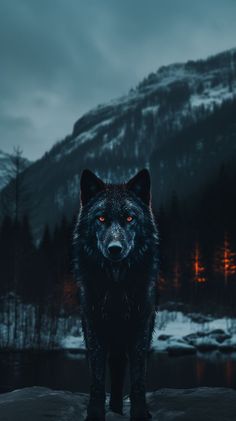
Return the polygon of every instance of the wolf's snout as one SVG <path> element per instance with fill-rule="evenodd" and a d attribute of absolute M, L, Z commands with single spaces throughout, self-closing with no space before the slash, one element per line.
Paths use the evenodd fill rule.
<path fill-rule="evenodd" d="M 108 246 L 108 250 L 109 254 L 112 259 L 116 259 L 120 258 L 120 257 L 122 250 L 122 246 L 120 242 L 118 241 L 112 241 Z"/>

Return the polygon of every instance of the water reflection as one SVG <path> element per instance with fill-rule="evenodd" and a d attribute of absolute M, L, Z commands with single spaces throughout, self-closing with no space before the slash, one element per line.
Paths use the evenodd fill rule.
<path fill-rule="evenodd" d="M 197 385 L 200 386 L 202 385 L 202 382 L 204 377 L 205 367 L 205 361 L 199 358 L 196 361 L 196 377 Z"/>
<path fill-rule="evenodd" d="M 20 388 L 34 385 L 80 392 L 88 392 L 89 388 L 89 383 L 87 363 L 85 358 L 82 354 L 57 351 L 59 352 L 26 352 L 0 353 L 0 367 L 1 373 L 0 392 L 4 392 Z M 150 355 L 148 366 L 148 391 L 167 387 L 174 388 L 188 388 L 206 386 L 229 387 L 236 388 L 236 353 L 226 354 L 215 351 L 216 352 L 193 355 L 176 357 L 169 357 L 164 353 Z M 124 392 L 128 394 L 128 378 L 127 378 Z"/>
<path fill-rule="evenodd" d="M 165 354 L 159 354 L 153 355 L 149 363 L 149 369 L 148 386 L 149 390 L 165 387 L 185 388 L 209 386 L 214 387 L 229 387 L 236 388 L 236 378 L 235 374 L 236 370 L 236 353 L 226 354 L 220 353 L 218 350 L 210 353 L 199 353 L 196 355 L 183 356 L 175 358 L 166 356 Z"/>

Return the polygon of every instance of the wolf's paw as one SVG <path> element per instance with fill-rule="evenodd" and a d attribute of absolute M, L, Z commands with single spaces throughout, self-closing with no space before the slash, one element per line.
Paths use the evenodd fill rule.
<path fill-rule="evenodd" d="M 123 415 L 124 415 L 123 410 L 123 406 L 119 405 L 109 404 L 109 410 L 116 413 L 116 414 Z"/>
<path fill-rule="evenodd" d="M 123 415 L 123 401 L 110 401 L 109 404 L 109 409 L 113 412 L 118 414 Z"/>
<path fill-rule="evenodd" d="M 151 413 L 147 410 L 145 412 L 141 412 L 134 415 L 132 415 L 131 414 L 130 421 L 148 421 L 153 418 L 152 417 Z"/>
<path fill-rule="evenodd" d="M 92 407 L 90 406 L 88 409 L 87 414 L 87 418 L 86 416 L 85 421 L 105 421 L 105 412 L 104 410 L 100 408 Z"/>
<path fill-rule="evenodd" d="M 152 419 L 152 415 L 149 413 L 143 416 L 133 417 L 132 418 L 131 416 L 130 421 L 150 421 L 148 420 Z"/>

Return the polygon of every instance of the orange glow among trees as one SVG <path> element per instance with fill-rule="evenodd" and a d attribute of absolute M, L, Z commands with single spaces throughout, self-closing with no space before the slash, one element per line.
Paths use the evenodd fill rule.
<path fill-rule="evenodd" d="M 174 264 L 173 273 L 173 285 L 175 289 L 179 289 L 181 285 L 181 270 L 180 265 L 177 259 L 176 260 Z"/>
<path fill-rule="evenodd" d="M 77 301 L 76 297 L 77 291 L 77 287 L 74 281 L 69 279 L 65 281 L 63 288 L 63 292 L 64 304 L 69 307 L 72 307 L 76 305 Z"/>
<path fill-rule="evenodd" d="M 228 387 L 232 387 L 234 375 L 233 368 L 233 363 L 231 358 L 226 361 L 225 372 L 226 379 L 227 385 Z"/>
<path fill-rule="evenodd" d="M 166 284 L 166 280 L 163 275 L 164 274 L 160 273 L 158 281 L 158 289 L 161 291 L 165 290 Z"/>
<path fill-rule="evenodd" d="M 200 386 L 203 380 L 205 369 L 205 364 L 203 360 L 199 359 L 197 359 L 196 366 L 196 376 L 197 382 Z"/>
<path fill-rule="evenodd" d="M 194 281 L 198 283 L 204 283 L 206 282 L 206 278 L 204 275 L 205 272 L 205 268 L 202 263 L 201 258 L 200 252 L 199 245 L 197 242 L 195 247 L 194 254 L 194 259 L 193 263 L 194 269 L 193 267 L 194 273 Z"/>
<path fill-rule="evenodd" d="M 216 260 L 215 271 L 222 274 L 224 278 L 225 285 L 227 286 L 228 284 L 228 277 L 236 274 L 236 253 L 232 251 L 227 233 L 225 233 L 223 246 L 217 251 L 216 256 Z"/>

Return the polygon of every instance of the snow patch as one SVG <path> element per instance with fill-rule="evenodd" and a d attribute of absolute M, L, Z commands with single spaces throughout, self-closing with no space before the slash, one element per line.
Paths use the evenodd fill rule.
<path fill-rule="evenodd" d="M 125 133 L 125 129 L 123 126 L 120 130 L 119 134 L 114 138 L 109 141 L 107 140 L 105 141 L 107 142 L 103 144 L 102 149 L 103 150 L 112 150 L 121 143 L 121 141 L 124 137 Z"/>
<path fill-rule="evenodd" d="M 84 351 L 85 349 L 85 345 L 84 340 L 82 336 L 74 336 L 70 335 L 63 338 L 60 343 L 61 348 L 66 349 L 75 349 Z"/>
<path fill-rule="evenodd" d="M 187 315 L 180 311 L 161 310 L 156 317 L 156 323 L 153 335 L 152 346 L 151 348 L 153 352 L 168 352 L 169 355 L 174 355 L 193 354 L 199 351 L 203 352 L 215 350 L 216 349 L 222 352 L 228 352 L 236 350 L 236 319 L 228 318 L 219 318 L 214 320 L 211 316 L 207 316 L 193 313 Z M 77 350 L 80 352 L 85 352 L 85 345 L 83 339 L 77 335 L 70 334 L 64 337 L 60 342 L 60 348 Z"/>
<path fill-rule="evenodd" d="M 107 127 L 111 124 L 114 119 L 110 118 L 111 119 L 104 120 L 100 122 L 94 126 L 92 126 L 90 130 L 82 132 L 82 133 L 75 137 L 72 141 L 65 145 L 65 146 L 61 152 L 56 155 L 55 155 L 54 159 L 55 161 L 59 161 L 65 156 L 70 154 L 71 153 L 79 146 L 94 139 L 98 132 L 101 128 Z"/>
<path fill-rule="evenodd" d="M 214 107 L 214 105 L 221 105 L 223 101 L 227 100 L 232 99 L 232 92 L 229 92 L 229 88 L 226 86 L 221 86 L 206 90 L 201 94 L 194 94 L 191 96 L 190 103 L 192 108 L 194 108 L 202 106 L 211 110 L 212 111 Z"/>
<path fill-rule="evenodd" d="M 153 106 L 149 106 L 142 109 L 142 115 L 152 114 L 156 115 L 157 114 L 160 107 L 158 106 L 160 105 L 157 105 Z"/>

